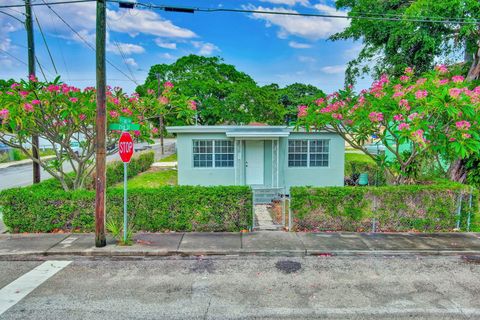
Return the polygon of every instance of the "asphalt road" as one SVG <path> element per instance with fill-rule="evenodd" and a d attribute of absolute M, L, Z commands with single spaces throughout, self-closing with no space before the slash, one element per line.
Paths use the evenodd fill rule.
<path fill-rule="evenodd" d="M 207 257 L 187 258 L 173 257 L 168 259 L 127 261 L 117 260 L 76 260 L 38 286 L 29 294 L 0 315 L 0 319 L 195 319 L 434 319 L 480 319 L 480 265 L 466 262 L 460 257 L 330 257 L 320 256 L 303 258 L 293 257 Z M 13 299 L 16 292 L 22 292 L 19 276 L 32 278 L 29 271 L 42 263 L 31 261 L 0 261 L 0 310 L 7 288 L 17 290 L 9 296 Z"/>
<path fill-rule="evenodd" d="M 0 190 L 16 187 L 26 186 L 31 185 L 33 180 L 32 164 L 26 164 L 26 165 L 16 166 L 0 169 Z M 175 139 L 165 139 L 164 143 L 164 147 L 165 151 L 169 151 L 174 147 Z M 155 152 L 157 159 L 161 157 L 161 151 L 160 146 L 157 142 L 152 148 Z M 107 157 L 108 162 L 121 160 L 118 154 L 114 154 Z M 41 176 L 42 180 L 51 178 L 50 174 L 41 168 Z M 64 165 L 64 170 L 68 172 L 72 171 L 71 167 L 68 163 Z M 141 146 L 148 144 L 139 144 Z"/>

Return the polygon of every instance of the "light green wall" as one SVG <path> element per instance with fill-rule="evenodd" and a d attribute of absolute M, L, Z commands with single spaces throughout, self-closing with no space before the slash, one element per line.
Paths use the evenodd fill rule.
<path fill-rule="evenodd" d="M 322 133 L 300 133 L 292 132 L 289 138 L 279 138 L 279 166 L 278 170 L 279 178 L 279 187 L 286 186 L 286 187 L 307 185 L 312 186 L 343 186 L 344 182 L 344 140 L 339 136 L 334 134 Z M 177 138 L 178 168 L 178 182 L 182 185 L 241 185 L 245 183 L 244 157 L 245 151 L 245 143 L 242 141 L 235 145 L 235 166 L 241 166 L 237 173 L 235 168 L 193 168 L 193 140 L 198 139 L 228 139 L 224 133 L 203 133 L 199 134 L 185 133 L 178 133 Z M 329 167 L 288 168 L 288 139 L 330 139 L 330 150 Z M 272 140 L 265 140 L 264 147 L 264 182 L 265 186 L 272 186 Z M 241 150 L 238 150 L 239 145 Z"/>
<path fill-rule="evenodd" d="M 344 186 L 344 159 L 345 147 L 344 140 L 338 135 L 326 133 L 300 133 L 292 132 L 288 139 L 326 139 L 330 140 L 329 147 L 329 167 L 288 167 L 288 144 L 287 139 L 283 139 L 280 150 L 284 155 L 283 162 L 283 166 L 285 174 L 284 179 L 284 184 L 288 189 L 292 186 Z"/>
<path fill-rule="evenodd" d="M 200 185 L 204 186 L 217 185 L 235 185 L 235 168 L 193 168 L 193 140 L 198 139 L 227 139 L 225 134 L 220 133 L 218 134 L 211 133 L 199 134 L 185 134 L 177 134 L 178 181 L 179 185 Z"/>

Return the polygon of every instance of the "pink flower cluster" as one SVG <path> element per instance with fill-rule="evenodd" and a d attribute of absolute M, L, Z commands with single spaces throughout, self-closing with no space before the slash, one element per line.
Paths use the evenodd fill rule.
<path fill-rule="evenodd" d="M 194 111 L 197 110 L 197 102 L 193 100 L 190 100 L 189 103 L 189 108 Z"/>
<path fill-rule="evenodd" d="M 449 72 L 448 68 L 444 65 L 437 65 L 435 68 L 435 70 L 439 72 L 441 74 L 445 74 Z"/>
<path fill-rule="evenodd" d="M 152 132 L 153 134 L 157 134 L 159 131 L 159 129 L 155 127 L 153 129 L 152 127 Z"/>
<path fill-rule="evenodd" d="M 167 97 L 163 96 L 160 96 L 158 100 L 160 104 L 165 105 L 169 103 L 169 99 Z"/>
<path fill-rule="evenodd" d="M 174 87 L 173 83 L 169 81 L 166 81 L 163 86 L 164 86 L 165 89 L 169 89 Z"/>
<path fill-rule="evenodd" d="M 307 115 L 307 111 L 308 107 L 305 105 L 302 105 L 298 106 L 298 111 L 297 115 L 299 118 L 306 117 Z"/>
<path fill-rule="evenodd" d="M 120 114 L 116 111 L 110 111 L 109 114 L 112 118 L 117 118 L 119 115 Z"/>
<path fill-rule="evenodd" d="M 422 99 L 428 96 L 428 91 L 426 90 L 419 90 L 415 93 L 415 97 L 418 99 Z"/>
<path fill-rule="evenodd" d="M 401 114 L 396 114 L 398 115 L 394 115 L 393 119 L 396 121 L 402 121 L 404 120 L 404 116 Z"/>
<path fill-rule="evenodd" d="M 452 81 L 456 83 L 460 83 L 464 81 L 465 79 L 464 77 L 460 75 L 457 75 L 452 77 Z"/>
<path fill-rule="evenodd" d="M 371 112 L 368 116 L 371 122 L 379 122 L 383 121 L 384 117 L 382 112 Z"/>
<path fill-rule="evenodd" d="M 25 111 L 28 112 L 32 112 L 34 111 L 34 107 L 33 105 L 29 103 L 25 103 L 24 106 L 23 105 Z"/>
<path fill-rule="evenodd" d="M 457 128 L 457 129 L 462 130 L 468 130 L 471 126 L 470 122 L 469 122 L 465 120 L 461 120 L 463 121 L 459 121 L 455 124 Z"/>
<path fill-rule="evenodd" d="M 410 107 L 408 100 L 404 99 L 403 99 L 399 101 L 399 106 L 405 108 L 405 110 L 409 111 L 411 109 L 411 105 Z"/>
<path fill-rule="evenodd" d="M 9 110 L 7 109 L 4 109 L 0 110 L 0 118 L 5 119 L 7 119 L 9 114 Z"/>
<path fill-rule="evenodd" d="M 342 120 L 343 119 L 343 115 L 338 113 L 333 113 L 332 116 L 332 118 L 339 120 Z"/>
<path fill-rule="evenodd" d="M 407 123 L 400 123 L 398 126 L 398 130 L 402 131 L 407 130 L 411 129 L 410 128 L 410 125 Z"/>

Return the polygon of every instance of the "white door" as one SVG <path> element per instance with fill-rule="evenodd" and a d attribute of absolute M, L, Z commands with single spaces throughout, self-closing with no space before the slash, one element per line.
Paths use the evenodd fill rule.
<path fill-rule="evenodd" d="M 264 141 L 258 140 L 246 140 L 246 155 L 245 160 L 246 172 L 246 185 L 264 185 Z"/>

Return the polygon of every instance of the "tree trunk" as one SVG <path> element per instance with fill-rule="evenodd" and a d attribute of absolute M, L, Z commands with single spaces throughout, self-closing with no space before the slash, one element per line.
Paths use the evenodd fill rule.
<path fill-rule="evenodd" d="M 450 166 L 448 171 L 448 175 L 450 179 L 450 180 L 461 183 L 465 183 L 467 175 L 467 170 L 465 165 L 467 160 L 463 159 L 458 159 L 454 161 L 453 161 Z"/>
<path fill-rule="evenodd" d="M 477 49 L 472 61 L 471 62 L 471 66 L 468 73 L 467 78 L 469 81 L 480 79 L 480 44 L 479 46 L 478 44 Z"/>

